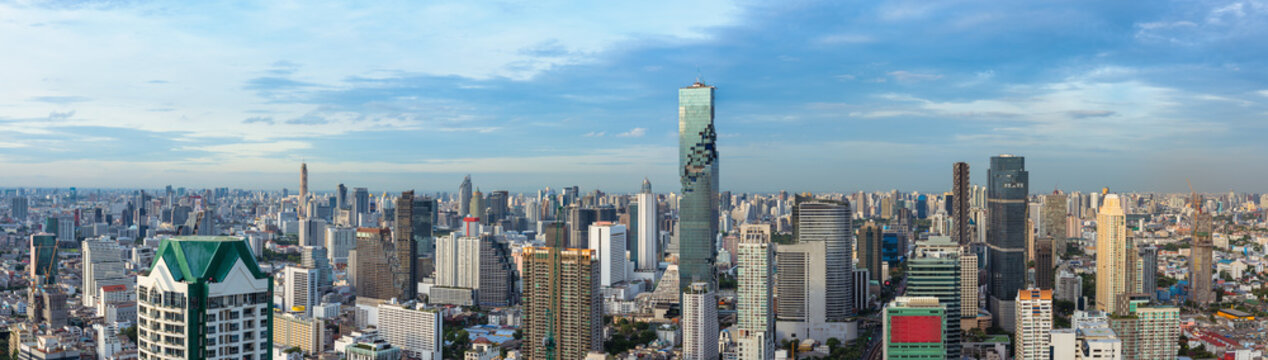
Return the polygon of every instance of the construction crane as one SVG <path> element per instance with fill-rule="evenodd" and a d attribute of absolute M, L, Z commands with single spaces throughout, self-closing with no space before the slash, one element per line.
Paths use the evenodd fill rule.
<path fill-rule="evenodd" d="M 1191 181 L 1186 177 L 1186 182 L 1191 192 L 1191 201 L 1194 208 L 1197 213 L 1202 213 L 1202 202 L 1192 186 Z"/>

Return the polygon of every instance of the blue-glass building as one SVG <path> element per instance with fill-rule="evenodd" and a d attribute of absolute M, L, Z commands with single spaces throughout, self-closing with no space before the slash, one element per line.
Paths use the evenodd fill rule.
<path fill-rule="evenodd" d="M 1013 331 L 1013 301 L 1018 291 L 1025 288 L 1027 267 L 1026 260 L 1028 174 L 1024 165 L 1024 156 L 1000 155 L 991 158 L 988 173 L 987 203 L 988 207 L 988 225 L 987 242 L 989 246 L 988 266 L 989 280 L 989 308 L 997 325 L 1008 331 Z"/>
<path fill-rule="evenodd" d="M 714 87 L 698 82 L 679 90 L 680 176 L 683 196 L 679 201 L 679 261 L 680 283 L 684 286 L 700 281 L 708 282 L 711 288 L 715 288 L 716 282 L 714 275 L 715 238 L 718 233 L 719 204 L 717 199 L 719 190 L 718 157 L 716 142 L 717 137 L 714 125 Z"/>

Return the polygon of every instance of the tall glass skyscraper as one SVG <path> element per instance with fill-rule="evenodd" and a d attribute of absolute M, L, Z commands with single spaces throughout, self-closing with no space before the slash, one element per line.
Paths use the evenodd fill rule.
<path fill-rule="evenodd" d="M 987 241 L 989 249 L 988 266 L 990 275 L 989 284 L 989 307 L 997 326 L 1011 332 L 1014 326 L 1013 316 L 1014 312 L 1013 303 L 1018 291 L 1025 288 L 1026 260 L 1028 174 L 1024 166 L 1024 157 L 1011 155 L 999 155 L 991 158 L 988 173 L 988 232 Z"/>
<path fill-rule="evenodd" d="M 714 124 L 714 87 L 697 82 L 679 90 L 680 173 L 683 195 L 679 202 L 679 260 L 680 284 L 691 284 L 697 282 L 707 282 L 713 289 L 716 284 L 714 277 L 715 238 L 718 233 L 718 220 L 719 212 L 717 195 L 719 191 L 718 157 Z"/>

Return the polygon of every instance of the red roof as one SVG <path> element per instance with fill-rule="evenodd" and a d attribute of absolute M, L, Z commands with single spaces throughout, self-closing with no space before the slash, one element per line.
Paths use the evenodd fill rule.
<path fill-rule="evenodd" d="M 487 344 L 493 344 L 490 340 L 485 337 L 479 337 L 472 341 L 473 344 L 482 344 L 480 343 Z"/>
<path fill-rule="evenodd" d="M 126 285 L 109 285 L 107 286 L 103 286 L 101 289 L 106 292 L 125 291 L 126 289 Z"/>

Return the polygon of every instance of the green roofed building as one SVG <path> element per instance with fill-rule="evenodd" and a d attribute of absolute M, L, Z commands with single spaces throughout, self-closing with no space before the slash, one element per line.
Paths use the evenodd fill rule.
<path fill-rule="evenodd" d="M 905 297 L 899 296 L 885 307 L 883 317 L 883 348 L 884 358 L 893 360 L 906 359 L 945 359 L 947 355 L 946 343 L 944 343 L 946 306 L 940 304 L 937 297 Z"/>
<path fill-rule="evenodd" d="M 186 236 L 163 240 L 156 251 L 150 272 L 138 277 L 138 337 L 139 359 L 244 359 L 251 360 L 270 359 L 272 319 L 270 307 L 273 292 L 271 279 L 260 270 L 246 240 L 234 237 L 204 236 Z"/>

